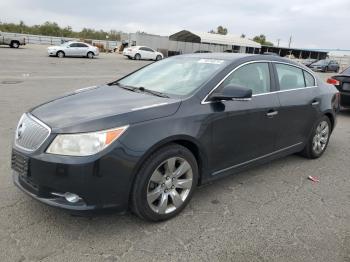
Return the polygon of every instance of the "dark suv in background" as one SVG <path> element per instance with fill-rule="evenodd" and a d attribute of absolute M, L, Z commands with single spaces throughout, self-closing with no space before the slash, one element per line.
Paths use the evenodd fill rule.
<path fill-rule="evenodd" d="M 314 63 L 313 63 L 308 67 L 314 71 L 329 72 L 327 71 L 338 72 L 340 67 L 337 61 L 333 60 L 323 59 L 325 60 L 320 60 Z"/>

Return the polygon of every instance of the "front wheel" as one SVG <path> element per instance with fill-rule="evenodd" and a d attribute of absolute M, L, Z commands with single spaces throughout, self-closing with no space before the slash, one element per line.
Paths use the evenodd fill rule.
<path fill-rule="evenodd" d="M 93 52 L 89 52 L 88 51 L 87 56 L 89 59 L 93 59 L 94 57 L 94 53 Z"/>
<path fill-rule="evenodd" d="M 135 60 L 140 60 L 141 59 L 141 55 L 139 54 L 137 54 L 134 56 Z"/>
<path fill-rule="evenodd" d="M 329 119 L 327 116 L 323 116 L 317 123 L 315 127 L 313 129 L 312 134 L 307 143 L 303 151 L 301 152 L 303 156 L 312 159 L 318 158 L 323 154 L 327 147 L 329 140 L 331 132 L 331 124 Z"/>
<path fill-rule="evenodd" d="M 172 218 L 182 211 L 190 200 L 197 185 L 198 177 L 198 169 L 196 160 L 192 153 L 186 148 L 180 145 L 174 144 L 162 148 L 151 155 L 149 159 L 143 164 L 136 177 L 131 196 L 133 212 L 142 218 L 152 221 L 160 221 Z"/>
<path fill-rule="evenodd" d="M 56 54 L 58 58 L 64 58 L 65 57 L 65 53 L 62 51 L 58 51 L 60 52 L 56 52 L 58 53 Z"/>
<path fill-rule="evenodd" d="M 162 56 L 161 55 L 157 55 L 156 60 L 157 61 L 161 60 L 162 58 Z"/>

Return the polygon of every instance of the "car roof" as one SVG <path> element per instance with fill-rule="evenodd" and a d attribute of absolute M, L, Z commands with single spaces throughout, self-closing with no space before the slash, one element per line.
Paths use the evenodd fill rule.
<path fill-rule="evenodd" d="M 263 55 L 259 54 L 234 53 L 194 53 L 190 54 L 187 54 L 181 55 L 185 57 L 190 57 L 208 59 L 212 59 L 225 60 L 229 61 L 234 62 L 238 60 L 255 61 L 274 61 L 287 63 L 292 64 L 299 66 L 300 66 L 300 64 L 289 59 L 274 55 L 270 55 L 266 54 Z"/>

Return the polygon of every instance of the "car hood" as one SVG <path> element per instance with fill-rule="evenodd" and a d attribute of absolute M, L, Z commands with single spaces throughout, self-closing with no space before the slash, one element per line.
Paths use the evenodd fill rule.
<path fill-rule="evenodd" d="M 30 113 L 46 124 L 51 127 L 53 133 L 66 133 L 87 132 L 112 128 L 136 123 L 164 117 L 174 114 L 179 107 L 181 100 L 155 96 L 148 94 L 129 91 L 116 86 L 103 85 L 101 86 L 91 87 L 79 90 L 48 102 L 33 108 Z"/>

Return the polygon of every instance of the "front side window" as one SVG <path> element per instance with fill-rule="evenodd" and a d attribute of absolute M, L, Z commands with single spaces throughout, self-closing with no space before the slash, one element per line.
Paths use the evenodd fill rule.
<path fill-rule="evenodd" d="M 78 43 L 77 46 L 78 47 L 86 48 L 87 46 L 87 45 L 80 43 Z"/>
<path fill-rule="evenodd" d="M 253 94 L 258 94 L 270 92 L 270 75 L 268 63 L 262 62 L 255 62 L 257 63 L 248 64 L 241 67 L 234 71 L 222 84 L 222 88 L 228 85 L 234 85 L 244 87 L 251 89 Z"/>
<path fill-rule="evenodd" d="M 191 57 L 175 57 L 171 58 L 168 58 L 152 64 L 143 68 L 117 82 L 122 85 L 136 87 L 143 87 L 150 90 L 164 93 L 169 95 L 184 96 L 188 95 L 193 92 L 209 80 L 220 71 L 228 64 L 228 61 L 215 59 L 206 59 Z"/>
<path fill-rule="evenodd" d="M 277 72 L 279 82 L 280 90 L 285 90 L 299 88 L 304 88 L 305 84 L 303 70 L 299 68 L 293 66 L 282 64 L 275 64 Z"/>

